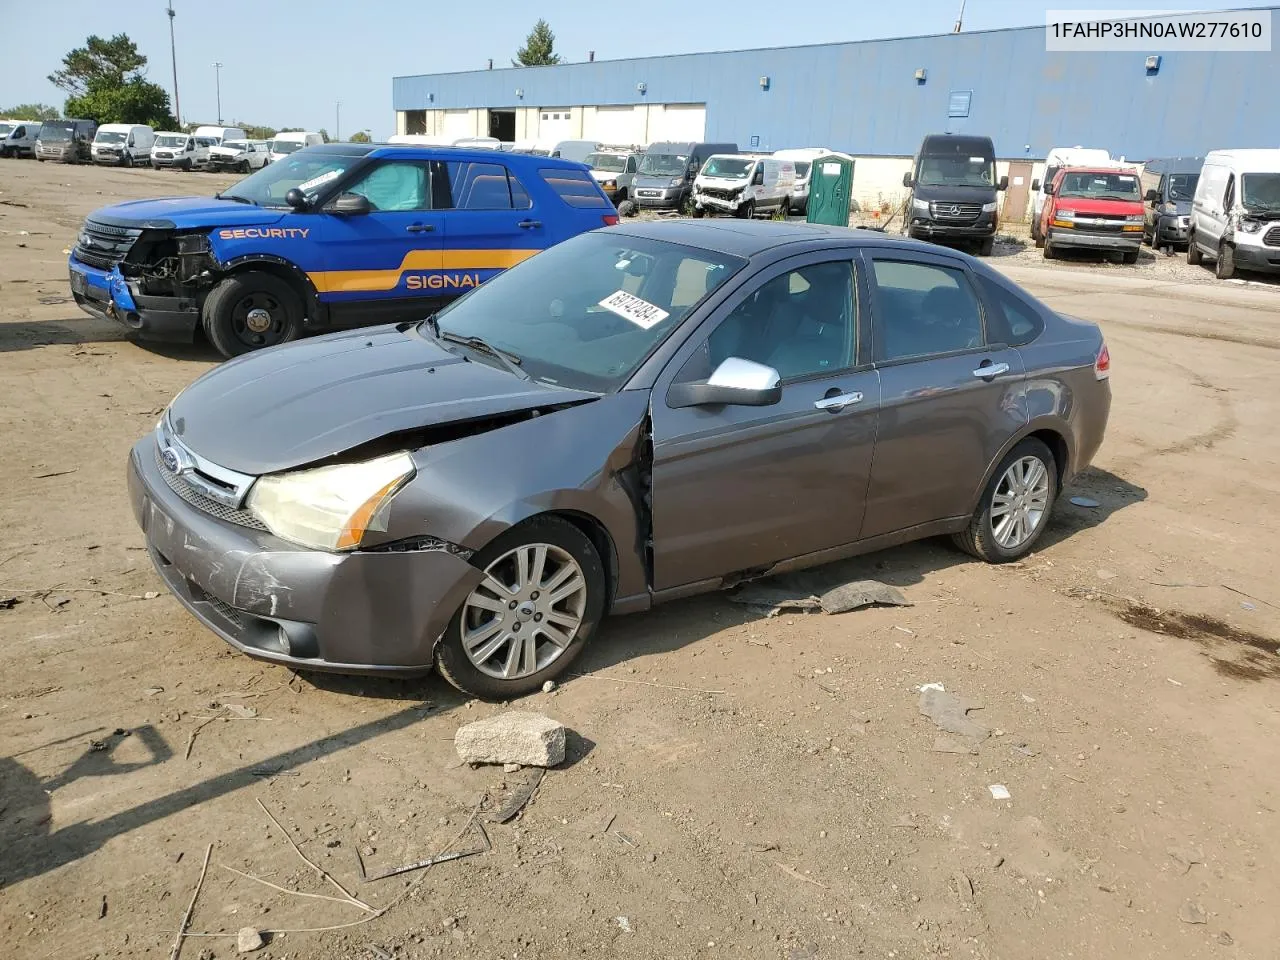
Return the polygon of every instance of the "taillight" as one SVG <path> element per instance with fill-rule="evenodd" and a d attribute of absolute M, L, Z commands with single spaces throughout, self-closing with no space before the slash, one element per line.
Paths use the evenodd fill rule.
<path fill-rule="evenodd" d="M 1110 368 L 1111 362 L 1108 348 L 1104 342 L 1101 347 L 1095 361 L 1095 376 L 1097 380 L 1109 379 Z"/>
<path fill-rule="evenodd" d="M 612 215 L 602 215 L 602 220 L 605 226 L 610 226 L 615 225 L 619 223 L 619 219 L 618 215 L 614 214 Z"/>

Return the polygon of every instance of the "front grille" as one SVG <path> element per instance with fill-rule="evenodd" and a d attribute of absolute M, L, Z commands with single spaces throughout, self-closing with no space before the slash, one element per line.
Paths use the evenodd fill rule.
<path fill-rule="evenodd" d="M 705 196 L 728 201 L 740 196 L 741 191 L 715 188 L 706 188 L 699 191 Z"/>
<path fill-rule="evenodd" d="M 240 612 L 234 608 L 217 598 L 207 594 L 208 601 L 223 617 L 234 625 L 238 629 L 242 629 L 244 625 L 244 621 Z"/>
<path fill-rule="evenodd" d="M 955 223 L 967 223 L 976 220 L 981 212 L 981 204 L 964 202 L 958 203 L 950 203 L 943 202 L 931 204 L 933 219 L 940 222 Z"/>
<path fill-rule="evenodd" d="M 155 457 L 158 470 L 171 490 L 192 507 L 223 521 L 258 530 L 267 531 L 267 526 L 250 512 L 226 506 L 206 496 L 195 489 L 180 476 L 173 474 L 164 464 L 161 458 L 159 444 L 155 449 Z"/>
<path fill-rule="evenodd" d="M 1274 246 L 1280 246 L 1280 225 L 1276 225 L 1271 227 L 1266 233 L 1263 238 L 1263 242 L 1267 245 Z"/>
<path fill-rule="evenodd" d="M 103 270 L 109 270 L 125 259 L 133 244 L 141 233 L 140 229 L 119 227 L 91 220 L 85 222 L 74 251 L 76 258 L 82 262 Z"/>

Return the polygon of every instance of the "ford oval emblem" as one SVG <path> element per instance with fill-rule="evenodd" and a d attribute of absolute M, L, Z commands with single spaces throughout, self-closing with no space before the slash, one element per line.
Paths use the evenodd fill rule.
<path fill-rule="evenodd" d="M 161 451 L 161 458 L 164 465 L 172 474 L 177 475 L 181 473 L 182 469 L 182 464 L 177 454 L 172 447 L 165 446 Z"/>

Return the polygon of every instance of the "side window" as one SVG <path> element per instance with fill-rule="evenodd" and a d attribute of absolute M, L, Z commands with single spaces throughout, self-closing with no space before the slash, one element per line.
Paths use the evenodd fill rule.
<path fill-rule="evenodd" d="M 345 189 L 344 193 L 361 195 L 365 197 L 374 211 L 393 212 L 431 210 L 428 171 L 427 165 L 414 162 L 393 162 L 382 163 L 355 183 Z"/>
<path fill-rule="evenodd" d="M 624 172 L 627 173 L 634 174 L 637 170 L 637 161 L 635 156 L 631 155 L 627 159 Z"/>
<path fill-rule="evenodd" d="M 803 266 L 766 282 L 746 297 L 717 327 L 708 338 L 705 354 L 697 355 L 689 363 L 706 367 L 706 376 L 728 357 L 738 357 L 773 367 L 785 381 L 836 372 L 853 365 L 856 352 L 856 295 L 853 261 L 843 260 Z"/>
<path fill-rule="evenodd" d="M 570 206 L 577 208 L 612 208 L 612 204 L 604 195 L 591 176 L 585 170 L 544 168 L 539 170 L 539 175 L 564 202 Z"/>
<path fill-rule="evenodd" d="M 443 165 L 446 170 L 451 193 L 451 207 L 461 210 L 512 210 L 513 203 L 505 166 L 496 163 L 452 161 Z"/>
<path fill-rule="evenodd" d="M 26 127 L 20 126 L 13 132 L 13 137 L 16 139 L 23 139 L 27 136 L 25 128 Z"/>
<path fill-rule="evenodd" d="M 1235 175 L 1231 174 L 1227 180 L 1223 198 L 1223 211 L 1228 212 L 1232 209 L 1234 198 Z"/>
<path fill-rule="evenodd" d="M 961 270 L 926 263 L 875 259 L 873 269 L 874 279 L 875 357 L 882 362 L 947 353 L 981 347 L 984 341 L 980 308 L 972 287 Z"/>
<path fill-rule="evenodd" d="M 980 282 L 988 303 L 993 309 L 993 315 L 989 315 L 989 340 L 1004 343 L 1009 346 L 1022 346 L 1034 340 L 1044 329 L 1043 319 L 1033 306 L 997 282 L 981 275 Z"/>

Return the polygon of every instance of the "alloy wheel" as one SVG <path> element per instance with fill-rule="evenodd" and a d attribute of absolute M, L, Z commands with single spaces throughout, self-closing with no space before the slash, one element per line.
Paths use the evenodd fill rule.
<path fill-rule="evenodd" d="M 571 644 L 582 623 L 587 604 L 587 581 L 577 561 L 566 550 L 548 543 L 530 543 L 509 550 L 486 568 L 484 578 L 465 600 L 460 618 L 461 644 L 469 660 L 481 672 L 496 679 L 515 680 L 537 673 L 556 661 Z"/>
<path fill-rule="evenodd" d="M 1048 513 L 1050 480 L 1045 464 L 1038 457 L 1028 456 L 1016 460 L 1007 468 L 993 494 L 989 513 L 995 540 L 1005 549 L 1014 550 L 1026 543 L 1038 530 Z"/>

